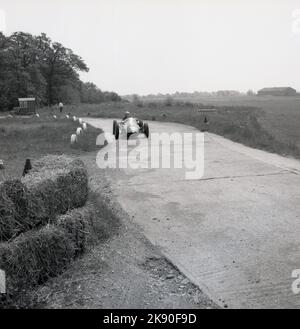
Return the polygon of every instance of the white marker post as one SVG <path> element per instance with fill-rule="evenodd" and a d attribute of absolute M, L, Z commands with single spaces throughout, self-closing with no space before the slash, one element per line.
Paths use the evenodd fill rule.
<path fill-rule="evenodd" d="M 79 136 L 82 132 L 82 128 L 80 127 L 78 127 L 76 131 L 76 135 Z"/>
<path fill-rule="evenodd" d="M 77 135 L 76 134 L 72 134 L 70 139 L 70 143 L 73 144 L 75 144 L 77 141 Z"/>
<path fill-rule="evenodd" d="M 5 294 L 6 292 L 6 278 L 5 271 L 4 271 L 0 269 L 0 294 Z"/>

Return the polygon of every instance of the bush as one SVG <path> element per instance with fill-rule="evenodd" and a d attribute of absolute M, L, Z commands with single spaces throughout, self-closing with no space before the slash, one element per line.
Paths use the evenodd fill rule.
<path fill-rule="evenodd" d="M 73 243 L 68 237 L 65 231 L 52 225 L 50 225 L 36 231 L 32 231 L 22 234 L 13 241 L 0 244 L 0 268 L 6 272 L 6 284 L 8 299 L 35 285 L 43 283 L 49 278 L 61 273 L 73 258 L 75 254 L 75 247 Z"/>

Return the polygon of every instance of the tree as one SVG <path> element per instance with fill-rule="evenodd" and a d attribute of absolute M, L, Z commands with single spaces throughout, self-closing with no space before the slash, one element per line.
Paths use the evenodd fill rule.
<path fill-rule="evenodd" d="M 84 103 L 93 103 L 97 104 L 102 102 L 111 101 L 121 101 L 121 97 L 117 94 L 113 92 L 102 92 L 95 84 L 90 82 L 85 82 L 87 83 L 81 83 L 81 102 Z"/>
<path fill-rule="evenodd" d="M 21 32 L 17 32 L 7 37 L 0 33 L 0 110 L 10 109 L 17 105 L 17 99 L 20 97 L 35 97 L 40 104 L 46 105 L 51 105 L 61 101 L 67 103 L 77 103 L 81 101 L 89 103 L 99 103 L 107 100 L 118 101 L 122 99 L 115 93 L 103 92 L 95 85 L 91 83 L 81 83 L 79 76 L 79 71 L 88 72 L 89 69 L 81 57 L 77 55 L 70 49 L 57 42 L 53 42 L 43 33 L 38 36 L 34 36 L 28 33 Z"/>
<path fill-rule="evenodd" d="M 256 95 L 253 90 L 248 90 L 247 92 L 247 96 L 255 96 Z"/>
<path fill-rule="evenodd" d="M 48 104 L 52 104 L 59 101 L 58 96 L 60 87 L 69 85 L 75 88 L 79 88 L 80 84 L 79 76 L 77 71 L 83 71 L 88 72 L 89 69 L 81 58 L 75 54 L 74 54 L 72 50 L 64 47 L 59 43 L 50 43 L 48 47 L 45 48 L 44 55 L 45 65 L 43 66 L 43 70 L 47 83 L 47 98 Z"/>

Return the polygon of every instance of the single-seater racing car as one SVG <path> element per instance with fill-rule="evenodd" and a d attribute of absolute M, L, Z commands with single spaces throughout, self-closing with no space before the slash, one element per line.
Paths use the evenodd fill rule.
<path fill-rule="evenodd" d="M 133 117 L 129 117 L 124 120 L 123 120 L 118 123 L 116 119 L 113 122 L 113 133 L 115 137 L 116 140 L 118 140 L 120 136 L 120 135 L 124 135 L 128 140 L 132 135 L 136 134 L 137 135 L 141 133 L 145 135 L 148 139 L 149 135 L 149 128 L 148 123 L 145 123 L 141 120 Z"/>

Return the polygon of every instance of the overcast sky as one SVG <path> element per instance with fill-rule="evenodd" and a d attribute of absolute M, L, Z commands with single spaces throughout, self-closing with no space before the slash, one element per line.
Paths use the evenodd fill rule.
<path fill-rule="evenodd" d="M 6 33 L 21 31 L 37 34 L 44 32 L 53 39 L 72 49 L 85 60 L 90 69 L 89 73 L 80 75 L 84 81 L 94 81 L 102 90 L 113 90 L 121 94 L 137 93 L 141 94 L 183 91 L 207 91 L 223 89 L 248 90 L 271 86 L 291 86 L 300 91 L 300 1 L 292 0 L 0 0 L 0 29 L 4 27 L 4 15 L 6 19 Z"/>

